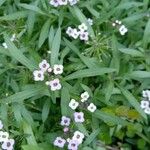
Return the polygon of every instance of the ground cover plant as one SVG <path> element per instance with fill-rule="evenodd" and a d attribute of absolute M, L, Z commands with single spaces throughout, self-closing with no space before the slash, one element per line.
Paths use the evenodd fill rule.
<path fill-rule="evenodd" d="M 133 150 L 150 150 L 150 4 L 149 0 L 45 0 L 0 0 L 0 95 L 0 149 L 9 150 L 57 150 L 61 149 L 66 150 Z"/>

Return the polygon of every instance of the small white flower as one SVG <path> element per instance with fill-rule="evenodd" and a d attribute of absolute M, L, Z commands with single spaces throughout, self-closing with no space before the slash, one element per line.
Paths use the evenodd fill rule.
<path fill-rule="evenodd" d="M 9 134 L 6 132 L 0 131 L 0 142 L 4 142 L 8 140 Z"/>
<path fill-rule="evenodd" d="M 4 143 L 3 141 L 2 148 L 2 149 L 7 150 L 13 150 L 14 143 L 15 143 L 14 139 L 10 139 L 6 140 Z"/>
<path fill-rule="evenodd" d="M 3 127 L 3 124 L 1 120 L 0 121 L 0 131 Z"/>
<path fill-rule="evenodd" d="M 119 20 L 114 21 L 118 24 L 119 22 Z"/>
<path fill-rule="evenodd" d="M 63 72 L 63 65 L 59 65 L 55 64 L 53 70 L 53 71 L 55 75 L 62 74 Z"/>
<path fill-rule="evenodd" d="M 81 31 L 79 32 L 80 36 L 80 40 L 87 41 L 89 40 L 89 33 L 87 32 Z"/>
<path fill-rule="evenodd" d="M 41 61 L 43 62 L 39 63 L 39 67 L 43 72 L 47 71 L 47 70 L 50 66 L 50 64 L 46 61 L 48 60 L 43 60 Z"/>
<path fill-rule="evenodd" d="M 126 32 L 127 34 L 128 30 L 124 25 L 120 25 L 122 26 L 119 28 L 119 31 L 121 35 L 125 35 Z"/>
<path fill-rule="evenodd" d="M 121 25 L 123 23 L 120 21 L 118 21 L 118 24 Z"/>
<path fill-rule="evenodd" d="M 74 29 L 70 27 L 68 27 L 66 31 L 67 34 L 71 37 L 73 35 Z"/>
<path fill-rule="evenodd" d="M 13 34 L 10 40 L 10 41 L 14 41 L 16 37 L 16 34 Z"/>
<path fill-rule="evenodd" d="M 69 107 L 74 110 L 79 106 L 79 104 L 76 100 L 72 99 L 71 100 L 69 104 Z"/>
<path fill-rule="evenodd" d="M 59 0 L 50 0 L 50 2 L 49 2 L 52 6 L 57 7 L 59 6 Z"/>
<path fill-rule="evenodd" d="M 59 0 L 59 5 L 67 5 L 68 1 L 66 0 Z"/>
<path fill-rule="evenodd" d="M 144 98 L 148 98 L 149 101 L 150 99 L 150 91 L 149 90 L 145 90 L 144 92 L 143 90 L 143 96 Z"/>
<path fill-rule="evenodd" d="M 82 24 L 78 26 L 78 29 L 81 31 L 86 31 L 88 28 L 85 23 L 82 23 Z"/>
<path fill-rule="evenodd" d="M 77 5 L 78 0 L 68 0 L 71 6 L 75 5 L 76 3 Z"/>
<path fill-rule="evenodd" d="M 49 86 L 50 86 L 52 91 L 59 90 L 60 90 L 62 86 L 61 85 L 59 79 L 55 79 L 49 82 Z"/>
<path fill-rule="evenodd" d="M 84 102 L 88 100 L 89 96 L 88 92 L 86 90 L 85 92 L 81 94 L 81 102 Z"/>
<path fill-rule="evenodd" d="M 79 31 L 78 33 L 77 29 L 73 29 L 72 37 L 75 39 L 77 39 L 79 35 Z"/>
<path fill-rule="evenodd" d="M 93 24 L 93 20 L 90 18 L 88 18 L 87 21 L 89 24 L 90 25 L 92 26 Z"/>
<path fill-rule="evenodd" d="M 79 131 L 75 131 L 73 136 L 72 139 L 73 140 L 79 141 L 78 142 L 80 145 L 82 143 L 85 136 L 84 135 L 84 134 Z"/>
<path fill-rule="evenodd" d="M 116 25 L 116 23 L 112 23 L 112 26 L 115 27 Z"/>
<path fill-rule="evenodd" d="M 149 115 L 150 115 L 150 107 L 148 107 L 144 109 L 144 112 Z"/>
<path fill-rule="evenodd" d="M 91 104 L 86 108 L 91 112 L 94 112 L 97 108 L 93 103 L 89 103 Z"/>
<path fill-rule="evenodd" d="M 50 49 L 49 51 L 47 51 L 48 54 L 52 54 L 51 53 Z"/>
<path fill-rule="evenodd" d="M 52 68 L 48 68 L 47 71 L 49 73 L 53 72 L 52 71 Z"/>
<path fill-rule="evenodd" d="M 44 79 L 44 75 L 43 71 L 39 70 L 35 70 L 33 73 L 34 77 L 34 80 L 37 81 L 43 81 Z"/>
<path fill-rule="evenodd" d="M 68 137 L 66 141 L 69 143 L 71 139 L 69 138 Z"/>
<path fill-rule="evenodd" d="M 148 108 L 150 106 L 150 102 L 148 101 L 142 100 L 141 103 L 141 105 L 140 105 L 142 109 Z"/>
<path fill-rule="evenodd" d="M 5 43 L 6 42 L 2 43 L 2 45 L 6 50 L 8 48 L 7 44 Z"/>

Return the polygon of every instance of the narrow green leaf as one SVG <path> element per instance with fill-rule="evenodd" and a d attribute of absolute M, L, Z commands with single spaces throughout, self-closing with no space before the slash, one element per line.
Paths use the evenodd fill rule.
<path fill-rule="evenodd" d="M 42 110 L 42 121 L 45 122 L 48 117 L 48 116 L 50 109 L 50 100 L 48 98 L 45 102 L 45 103 Z"/>
<path fill-rule="evenodd" d="M 146 26 L 145 29 L 143 39 L 143 44 L 145 48 L 146 48 L 149 43 L 150 43 L 150 38 L 149 40 L 150 34 L 150 18 L 149 21 L 148 21 Z"/>
<path fill-rule="evenodd" d="M 59 27 L 54 38 L 52 46 L 51 55 L 51 63 L 52 67 L 56 62 L 57 64 L 58 59 L 60 46 L 61 42 L 61 28 Z"/>
<path fill-rule="evenodd" d="M 0 0 L 0 7 L 5 1 L 7 0 Z"/>
<path fill-rule="evenodd" d="M 76 127 L 77 125 L 78 130 L 82 132 L 85 136 L 89 136 L 88 132 L 84 126 L 83 124 L 79 123 L 75 123 Z"/>
<path fill-rule="evenodd" d="M 63 89 L 61 91 L 61 109 L 62 115 L 66 116 L 70 116 L 69 110 L 69 106 L 70 98 L 69 92 L 67 88 L 63 87 Z"/>
<path fill-rule="evenodd" d="M 53 40 L 55 35 L 53 26 L 51 26 L 48 39 L 49 48 L 51 51 Z"/>
<path fill-rule="evenodd" d="M 150 78 L 150 72 L 146 71 L 134 71 L 129 74 L 128 75 L 129 77 L 134 79 L 137 78 Z"/>
<path fill-rule="evenodd" d="M 38 48 L 40 48 L 43 44 L 47 38 L 48 36 L 50 25 L 50 20 L 47 20 L 44 24 L 41 30 L 40 36 L 39 39 Z"/>
<path fill-rule="evenodd" d="M 19 12 L 15 12 L 11 14 L 10 14 L 0 17 L 0 20 L 6 20 L 4 21 L 14 20 L 22 18 L 26 18 L 28 15 L 28 11 L 17 11 Z"/>
<path fill-rule="evenodd" d="M 130 55 L 134 57 L 144 57 L 144 54 L 141 52 L 137 50 L 129 48 L 119 48 L 119 51 L 123 52 L 122 53 Z"/>
<path fill-rule="evenodd" d="M 103 75 L 107 73 L 111 73 L 117 71 L 115 69 L 109 68 L 95 68 L 91 69 L 86 69 L 77 71 L 69 75 L 64 78 L 66 80 L 70 80 L 78 78 L 81 78 L 90 77 Z"/>
<path fill-rule="evenodd" d="M 10 39 L 6 34 L 5 36 L 5 40 L 8 47 L 8 48 L 10 55 L 22 64 L 26 66 L 26 67 L 32 71 L 35 70 L 36 66 L 36 65 L 27 58 L 14 44 L 14 43 L 10 41 Z"/>
<path fill-rule="evenodd" d="M 89 145 L 92 141 L 93 143 L 93 141 L 99 133 L 100 131 L 100 129 L 97 129 L 91 133 L 86 139 L 84 143 L 83 142 L 84 146 L 85 146 Z"/>

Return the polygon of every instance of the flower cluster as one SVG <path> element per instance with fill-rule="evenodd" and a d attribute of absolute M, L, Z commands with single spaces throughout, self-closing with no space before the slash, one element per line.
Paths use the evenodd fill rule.
<path fill-rule="evenodd" d="M 76 4 L 78 4 L 76 3 L 80 0 L 50 0 L 50 2 L 49 2 L 52 6 L 56 7 L 61 6 L 68 5 L 68 4 L 72 6 Z"/>
<path fill-rule="evenodd" d="M 121 21 L 117 20 L 111 24 L 113 25 L 111 26 L 115 27 L 119 27 L 119 31 L 121 35 L 125 35 L 128 31 L 128 30 L 125 25 L 123 25 Z"/>
<path fill-rule="evenodd" d="M 89 39 L 89 34 L 87 30 L 88 28 L 85 23 L 83 23 L 79 25 L 77 30 L 77 28 L 68 27 L 66 31 L 66 32 L 68 35 L 68 36 L 73 38 L 76 39 L 77 39 L 79 36 L 80 40 L 84 41 L 88 41 Z M 93 25 L 93 20 L 89 18 L 87 21 L 89 24 L 89 25 Z"/>
<path fill-rule="evenodd" d="M 45 83 L 48 87 L 49 86 L 52 91 L 59 90 L 60 90 L 62 86 L 61 86 L 59 78 L 55 76 L 61 75 L 63 72 L 63 66 L 61 65 L 55 64 L 53 68 L 49 66 L 51 65 L 45 60 L 41 60 L 43 61 L 39 63 L 39 70 L 35 70 L 33 73 L 34 79 L 36 81 L 44 81 L 45 77 L 49 78 L 48 79 Z"/>
<path fill-rule="evenodd" d="M 143 90 L 143 98 L 145 98 L 141 101 L 141 105 L 140 105 L 142 109 L 143 109 L 145 113 L 150 115 L 150 91 L 149 90 L 145 90 L 144 92 Z"/>
<path fill-rule="evenodd" d="M 3 127 L 2 121 L 0 119 L 0 138 L 1 148 L 4 150 L 13 150 L 14 143 L 15 143 L 14 139 L 10 139 L 9 137 L 9 133 L 4 131 L 2 131 Z"/>
<path fill-rule="evenodd" d="M 71 130 L 69 128 L 70 123 L 71 119 L 65 116 L 62 116 L 60 125 L 64 127 L 64 129 L 63 130 L 65 134 L 65 137 L 61 138 L 63 137 L 56 137 L 56 138 L 53 144 L 58 147 L 60 148 L 64 148 L 65 144 L 67 144 L 68 150 L 77 150 L 79 145 L 83 142 L 84 136 L 85 138 L 84 134 L 79 131 L 76 131 L 74 132 L 72 137 L 70 139 L 70 133 L 72 134 Z"/>
<path fill-rule="evenodd" d="M 13 34 L 11 38 L 10 37 L 10 41 L 13 41 L 11 42 L 15 41 L 16 38 L 16 34 Z M 8 48 L 7 44 L 4 42 L 3 44 L 2 42 L 2 46 L 6 49 Z"/>
<path fill-rule="evenodd" d="M 88 104 L 87 108 L 90 112 L 94 112 L 97 108 L 96 107 L 93 103 L 89 103 L 87 102 L 90 96 L 89 95 L 87 91 L 85 91 L 85 92 L 81 94 L 81 104 L 82 102 L 84 107 L 85 106 L 87 105 L 84 105 L 85 101 L 86 103 L 87 104 Z M 69 107 L 74 110 L 79 106 L 79 101 L 78 103 L 75 99 L 71 99 L 70 104 L 69 102 Z M 81 115 L 78 117 L 80 117 L 83 122 L 83 116 L 85 116 L 80 113 L 76 113 L 76 111 L 74 115 L 76 115 L 74 116 Z"/>

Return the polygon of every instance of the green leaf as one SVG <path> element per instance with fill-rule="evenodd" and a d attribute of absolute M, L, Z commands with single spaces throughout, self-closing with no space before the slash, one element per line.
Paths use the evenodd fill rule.
<path fill-rule="evenodd" d="M 56 63 L 58 62 L 59 51 L 61 42 L 61 28 L 59 27 L 54 38 L 52 46 L 51 55 L 51 64 L 52 66 Z"/>
<path fill-rule="evenodd" d="M 96 110 L 94 114 L 95 117 L 100 119 L 104 121 L 105 122 L 110 122 L 114 124 L 119 125 L 125 126 L 129 124 L 128 122 L 116 116 L 102 111 L 98 110 Z"/>
<path fill-rule="evenodd" d="M 134 49 L 126 48 L 119 48 L 119 51 L 123 52 L 122 53 L 130 55 L 134 57 L 144 57 L 144 54 L 141 52 Z"/>
<path fill-rule="evenodd" d="M 42 111 L 42 121 L 45 122 L 48 117 L 48 116 L 50 109 L 50 101 L 51 100 L 47 99 L 44 104 Z"/>
<path fill-rule="evenodd" d="M 109 68 L 94 68 L 92 69 L 86 69 L 77 71 L 69 75 L 64 78 L 66 80 L 70 80 L 80 78 L 90 77 L 103 75 L 107 73 L 111 73 L 117 71 L 115 69 Z"/>
<path fill-rule="evenodd" d="M 34 68 L 38 67 L 24 55 L 14 44 L 15 43 L 11 42 L 9 37 L 5 34 L 5 40 L 8 47 L 8 48 L 10 55 L 22 64 L 26 66 L 26 67 L 32 71 L 36 69 Z"/>
<path fill-rule="evenodd" d="M 53 26 L 51 26 L 48 39 L 49 49 L 51 50 L 54 37 L 54 35 L 55 35 Z"/>
<path fill-rule="evenodd" d="M 47 20 L 43 26 L 41 30 L 40 36 L 39 39 L 38 48 L 40 48 L 43 44 L 47 38 L 48 36 L 50 25 L 50 20 Z"/>
<path fill-rule="evenodd" d="M 80 150 L 94 150 L 92 148 L 88 147 L 84 147 Z"/>
<path fill-rule="evenodd" d="M 134 79 L 137 78 L 142 78 L 140 79 L 145 78 L 150 78 L 150 72 L 146 71 L 134 71 L 132 72 L 126 76 L 130 76 L 129 77 Z"/>
<path fill-rule="evenodd" d="M 69 92 L 67 88 L 63 87 L 63 89 L 61 91 L 61 109 L 62 115 L 67 116 L 71 115 L 69 113 L 69 107 L 70 97 Z"/>
<path fill-rule="evenodd" d="M 41 9 L 34 5 L 24 4 L 26 3 L 21 3 L 17 5 L 26 9 L 31 10 L 38 13 L 42 15 L 48 15 L 41 10 Z"/>
<path fill-rule="evenodd" d="M 150 38 L 149 40 L 150 34 L 150 18 L 149 21 L 148 21 L 146 26 L 145 29 L 143 39 L 143 44 L 145 48 L 146 48 L 149 43 L 150 43 Z"/>
<path fill-rule="evenodd" d="M 90 144 L 92 142 L 93 142 L 97 135 L 99 134 L 100 130 L 101 129 L 96 129 L 98 130 L 93 131 L 86 139 L 84 143 L 84 146 L 86 146 Z"/>
<path fill-rule="evenodd" d="M 75 123 L 75 124 L 79 131 L 83 133 L 85 136 L 89 136 L 88 132 L 84 126 L 83 124 L 79 123 Z"/>
<path fill-rule="evenodd" d="M 143 118 L 147 119 L 147 117 L 143 110 L 141 109 L 140 105 L 133 95 L 127 90 L 118 85 L 118 86 L 122 93 L 133 107 L 138 111 L 136 112 L 139 112 Z"/>
<path fill-rule="evenodd" d="M 45 87 L 41 86 L 33 85 L 35 86 L 30 86 L 29 88 L 25 90 L 14 94 L 8 97 L 3 99 L 3 102 L 8 103 L 18 102 L 22 102 L 23 100 L 28 99 L 32 97 L 36 96 L 40 94 L 40 95 L 44 95 L 45 93 Z"/>
<path fill-rule="evenodd" d="M 18 19 L 25 18 L 28 16 L 28 11 L 17 11 L 19 12 L 15 12 L 11 14 L 0 17 L 0 20 L 6 20 L 4 21 L 14 20 Z"/>
<path fill-rule="evenodd" d="M 0 0 L 0 7 L 5 1 L 7 0 Z"/>

